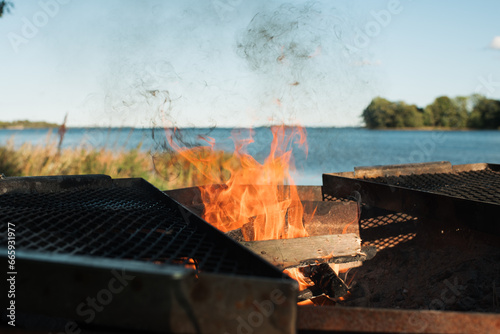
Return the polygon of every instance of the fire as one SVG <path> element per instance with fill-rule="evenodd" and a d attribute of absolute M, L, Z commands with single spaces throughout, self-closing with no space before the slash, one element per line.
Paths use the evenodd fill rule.
<path fill-rule="evenodd" d="M 232 137 L 234 144 L 233 160 L 224 163 L 223 168 L 229 172 L 229 177 L 227 181 L 218 173 L 214 173 L 213 166 L 217 163 L 218 156 L 214 148 L 215 140 L 209 137 L 203 138 L 209 146 L 190 148 L 180 147 L 174 139 L 176 129 L 165 129 L 169 144 L 179 154 L 195 166 L 212 185 L 221 184 L 222 186 L 206 186 L 200 187 L 202 199 L 205 207 L 203 217 L 208 222 L 224 232 L 241 228 L 248 232 L 244 235 L 246 240 L 260 240 L 304 237 L 308 235 L 303 224 L 303 216 L 304 210 L 297 191 L 291 172 L 294 168 L 292 150 L 294 145 L 303 148 L 307 154 L 306 130 L 299 126 L 288 127 L 283 125 L 270 127 L 273 136 L 269 154 L 262 164 L 247 152 L 247 147 L 255 141 L 252 136 L 245 138 L 238 138 L 238 133 L 234 131 Z"/>
<path fill-rule="evenodd" d="M 311 280 L 307 278 L 300 272 L 299 268 L 288 268 L 290 269 L 285 269 L 283 272 L 285 273 L 290 277 L 297 281 L 299 285 L 299 291 L 301 291 L 309 287 L 314 284 Z"/>
<path fill-rule="evenodd" d="M 189 269 L 198 270 L 198 265 L 197 261 L 191 258 L 184 258 L 183 261 L 184 266 Z"/>
<path fill-rule="evenodd" d="M 308 235 L 303 223 L 304 209 L 291 173 L 294 169 L 293 146 L 302 147 L 307 155 L 306 129 L 299 127 L 275 126 L 270 128 L 273 137 L 269 154 L 261 164 L 247 152 L 247 147 L 254 142 L 252 130 L 247 138 L 241 138 L 239 131 L 233 131 L 234 152 L 231 159 L 222 161 L 220 153 L 215 148 L 215 139 L 210 137 L 200 137 L 208 145 L 188 148 L 180 146 L 176 141 L 177 128 L 165 128 L 168 142 L 175 151 L 198 170 L 206 184 L 199 187 L 204 207 L 203 218 L 221 231 L 226 232 L 239 229 L 246 241 L 307 237 Z M 290 268 L 283 271 L 298 282 L 300 291 L 314 285 L 313 281 L 297 268 Z M 183 263 L 186 267 L 196 269 L 197 263 L 188 258 Z M 349 226 L 357 221 L 357 219 L 345 226 L 343 233 L 346 233 Z"/>

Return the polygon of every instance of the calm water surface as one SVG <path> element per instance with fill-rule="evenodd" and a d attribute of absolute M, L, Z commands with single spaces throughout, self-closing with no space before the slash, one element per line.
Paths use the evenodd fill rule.
<path fill-rule="evenodd" d="M 294 149 L 295 163 L 297 168 L 296 183 L 303 185 L 320 185 L 322 173 L 345 171 L 352 171 L 355 166 L 381 165 L 445 160 L 455 164 L 482 162 L 500 163 L 500 131 L 440 131 L 372 130 L 356 128 L 307 128 L 308 154 L 299 148 Z M 161 145 L 164 141 L 165 135 L 162 130 L 156 129 L 153 137 L 153 129 L 114 128 L 110 129 L 94 128 L 69 128 L 64 138 L 63 147 L 103 147 L 116 150 L 140 147 L 141 150 L 161 150 Z M 231 137 L 232 133 L 239 137 L 246 138 L 251 134 L 249 129 L 234 129 L 217 128 L 215 129 L 184 129 L 182 133 L 185 144 L 207 144 L 198 137 L 207 136 L 216 139 L 216 148 L 232 151 L 234 146 Z M 16 147 L 27 142 L 37 145 L 44 145 L 49 141 L 58 142 L 57 130 L 52 132 L 47 129 L 25 129 L 23 130 L 0 130 L 0 145 L 4 145 L 11 139 Z M 248 145 L 248 152 L 262 163 L 269 153 L 272 134 L 269 128 L 257 128 L 252 130 L 254 142 Z"/>

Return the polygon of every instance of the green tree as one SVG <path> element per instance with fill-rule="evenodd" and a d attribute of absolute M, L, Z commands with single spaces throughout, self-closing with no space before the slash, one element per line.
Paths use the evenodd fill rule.
<path fill-rule="evenodd" d="M 425 118 L 428 123 L 431 119 L 431 114 L 434 121 L 433 126 L 448 127 L 457 128 L 466 127 L 468 115 L 467 102 L 467 98 L 463 97 L 459 97 L 452 99 L 446 96 L 440 96 L 434 100 L 434 102 L 426 107 Z"/>
<path fill-rule="evenodd" d="M 480 94 L 474 94 L 470 96 L 458 96 L 454 98 L 450 98 L 446 96 L 441 96 L 436 99 L 424 109 L 419 108 L 414 105 L 409 105 L 402 101 L 395 102 L 379 97 L 374 98 L 363 112 L 362 116 L 368 128 L 390 128 L 432 126 L 459 128 L 468 127 L 482 129 L 500 129 L 500 100 L 488 99 Z"/>
<path fill-rule="evenodd" d="M 481 101 L 487 99 L 484 95 L 478 94 L 474 94 L 469 97 L 470 104 L 472 105 L 472 109 L 473 108 Z"/>
<path fill-rule="evenodd" d="M 449 118 L 452 107 L 452 102 L 450 98 L 446 96 L 442 96 L 435 99 L 433 103 L 427 106 L 426 109 L 428 109 L 428 113 L 433 114 L 434 122 L 433 126 L 439 126 L 446 127 L 450 126 L 450 120 Z"/>
<path fill-rule="evenodd" d="M 483 122 L 481 118 L 481 113 L 477 110 L 474 109 L 469 116 L 467 123 L 467 126 L 470 128 L 480 129 L 483 128 Z"/>
<path fill-rule="evenodd" d="M 468 118 L 471 111 L 470 104 L 470 97 L 458 96 L 451 100 L 455 109 L 455 117 L 451 119 L 452 127 L 462 128 L 466 127 Z"/>
<path fill-rule="evenodd" d="M 375 97 L 371 102 L 365 109 L 362 114 L 363 119 L 365 123 L 368 128 L 383 128 L 391 126 L 392 120 L 394 113 L 394 109 L 393 103 L 385 99 L 380 97 Z"/>
<path fill-rule="evenodd" d="M 481 98 L 476 101 L 468 121 L 468 126 L 473 128 L 486 129 L 500 129 L 500 101 L 491 99 Z"/>
<path fill-rule="evenodd" d="M 421 111 L 414 105 L 409 105 L 403 102 L 397 102 L 395 111 L 398 116 L 399 114 L 402 120 L 402 126 L 400 121 L 394 125 L 397 127 L 419 127 L 423 126 L 423 115 Z"/>
<path fill-rule="evenodd" d="M 379 97 L 375 97 L 363 112 L 362 116 L 368 128 L 381 128 L 404 127 L 419 127 L 423 125 L 423 115 L 422 110 L 420 110 L 414 105 L 409 105 L 402 101 L 396 102 L 392 102 L 386 99 Z"/>
<path fill-rule="evenodd" d="M 432 109 L 428 108 L 424 108 L 423 111 L 423 125 L 426 126 L 433 126 L 435 125 L 435 121 Z"/>
<path fill-rule="evenodd" d="M 483 123 L 480 110 L 476 108 L 482 100 L 486 100 L 486 97 L 482 95 L 478 94 L 473 94 L 470 98 L 471 103 L 473 107 L 468 119 L 467 124 L 468 127 L 478 129 L 483 128 Z"/>

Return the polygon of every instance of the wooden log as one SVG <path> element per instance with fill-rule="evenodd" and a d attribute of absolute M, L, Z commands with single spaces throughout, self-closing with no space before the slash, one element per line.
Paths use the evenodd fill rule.
<path fill-rule="evenodd" d="M 336 266 L 332 268 L 338 273 L 339 270 L 361 266 L 363 261 L 369 260 L 373 258 L 376 254 L 377 250 L 376 246 L 363 246 L 358 254 L 354 256 L 334 256 L 330 258 L 317 259 L 303 260 L 300 264 L 300 266 L 313 265 L 311 264 L 326 263 L 335 264 Z"/>
<path fill-rule="evenodd" d="M 309 236 L 329 235 L 338 234 L 352 233 L 359 236 L 359 219 L 358 206 L 356 202 L 337 202 L 315 201 L 303 201 L 304 213 L 303 220 L 304 226 Z M 226 232 L 226 235 L 238 241 L 254 241 L 253 224 L 255 217 L 251 217 L 248 223 L 237 229 Z"/>
<path fill-rule="evenodd" d="M 304 276 L 309 278 L 315 283 L 315 287 L 321 289 L 321 291 L 327 295 L 332 298 L 336 298 L 344 296 L 348 292 L 348 288 L 345 284 L 337 275 L 333 269 L 326 263 L 322 263 L 318 265 L 312 265 L 300 268 L 299 270 L 303 273 Z"/>
<path fill-rule="evenodd" d="M 288 239 L 284 239 L 240 242 L 254 252 L 281 269 L 296 267 L 313 262 L 318 263 L 326 262 L 337 257 L 355 257 L 362 254 L 361 247 L 361 239 L 354 234 L 344 234 L 340 235 L 328 235 Z"/>
<path fill-rule="evenodd" d="M 226 235 L 239 242 L 247 241 L 251 241 L 254 239 L 253 222 L 250 222 L 237 229 L 226 232 L 225 233 Z"/>
<path fill-rule="evenodd" d="M 241 242 L 245 241 L 245 236 L 244 238 L 243 232 L 241 228 L 239 228 L 237 229 L 226 232 L 225 231 L 225 235 L 235 240 L 236 241 Z"/>
<path fill-rule="evenodd" d="M 304 211 L 304 215 L 303 219 L 305 228 L 310 236 L 325 235 L 352 233 L 359 236 L 359 220 L 358 205 L 355 201 L 347 202 L 308 201 L 303 201 Z"/>
<path fill-rule="evenodd" d="M 430 173 L 450 173 L 452 170 L 452 166 L 450 162 L 446 161 L 440 161 L 438 162 L 432 162 L 416 163 L 392 165 L 374 166 L 366 166 L 354 167 L 354 176 L 359 179 L 368 178 L 408 175 Z"/>
<path fill-rule="evenodd" d="M 324 293 L 323 292 L 320 288 L 319 288 L 314 285 L 311 286 L 303 290 L 299 291 L 297 299 L 298 302 L 308 300 L 312 298 L 316 297 Z"/>

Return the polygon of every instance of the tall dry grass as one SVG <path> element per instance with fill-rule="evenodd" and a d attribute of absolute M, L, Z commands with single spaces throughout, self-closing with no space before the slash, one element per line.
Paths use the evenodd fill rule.
<path fill-rule="evenodd" d="M 116 150 L 79 147 L 59 150 L 56 142 L 49 139 L 42 145 L 24 144 L 16 148 L 12 139 L 4 146 L 0 146 L 0 172 L 8 176 L 36 176 L 59 175 L 92 174 L 105 174 L 115 178 L 124 178 L 139 177 L 143 178 L 160 189 L 165 190 L 206 184 L 211 182 L 206 176 L 199 172 L 199 167 L 195 166 L 176 153 L 169 152 L 153 155 L 149 152 L 142 151 L 140 145 L 130 150 L 122 149 Z M 218 175 L 222 182 L 229 177 L 229 173 L 225 168 L 226 164 L 234 165 L 232 154 L 221 151 L 215 153 L 216 159 L 210 168 L 213 175 Z"/>

